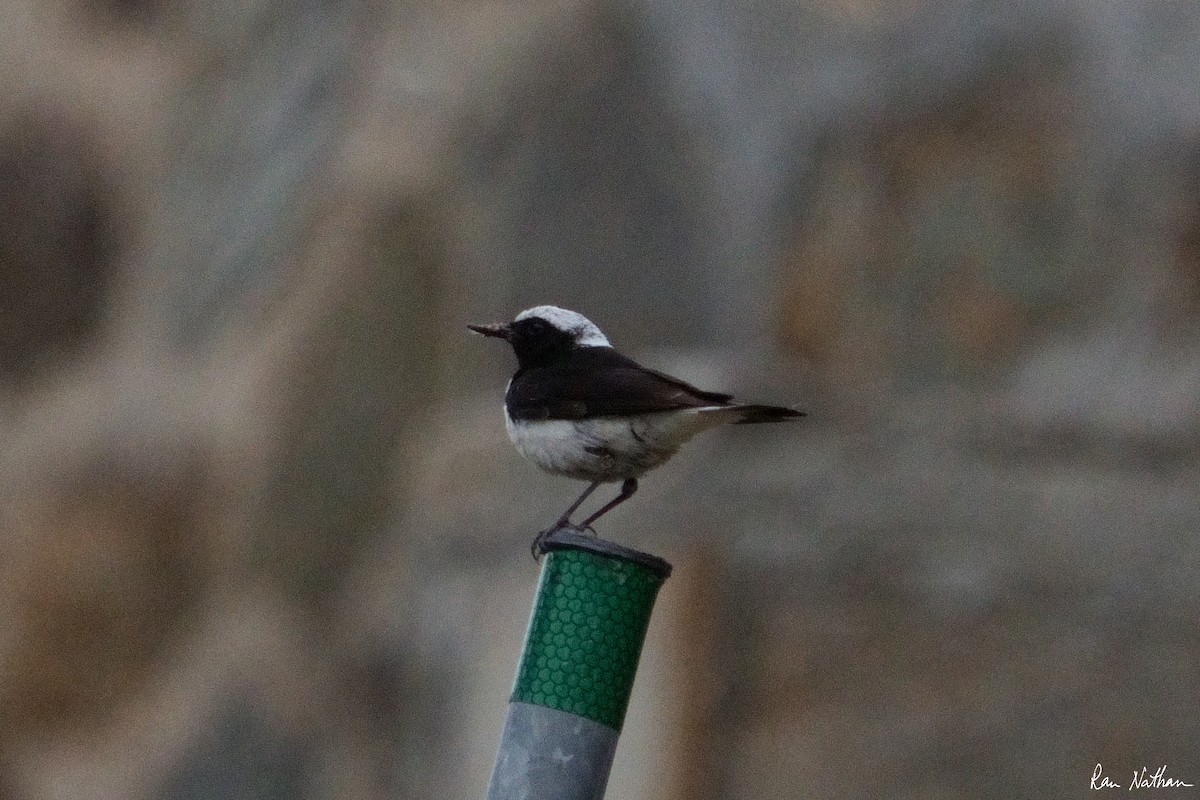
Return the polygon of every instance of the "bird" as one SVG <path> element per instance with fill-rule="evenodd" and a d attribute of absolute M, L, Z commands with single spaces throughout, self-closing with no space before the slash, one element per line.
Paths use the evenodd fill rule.
<path fill-rule="evenodd" d="M 685 442 L 701 431 L 723 425 L 779 422 L 805 416 L 805 412 L 788 407 L 734 402 L 733 395 L 699 389 L 683 380 L 643 366 L 614 349 L 599 327 L 580 313 L 551 305 L 539 305 L 520 312 L 511 322 L 467 325 L 474 333 L 507 341 L 516 355 L 517 369 L 505 389 L 504 410 L 506 432 L 520 454 L 546 472 L 584 481 L 590 484 L 551 527 L 539 533 L 530 547 L 535 560 L 539 559 L 546 536 L 563 527 L 594 533 L 593 523 L 635 494 L 640 477 L 669 460 Z M 619 483 L 619 494 L 577 525 L 570 518 L 601 483 Z"/>

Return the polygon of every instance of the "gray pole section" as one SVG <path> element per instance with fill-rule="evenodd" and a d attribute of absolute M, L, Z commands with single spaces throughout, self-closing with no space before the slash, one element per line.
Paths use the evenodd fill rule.
<path fill-rule="evenodd" d="M 665 560 L 565 528 L 547 536 L 540 580 L 491 779 L 485 800 L 599 800 L 603 797 L 655 597 L 672 568 Z"/>

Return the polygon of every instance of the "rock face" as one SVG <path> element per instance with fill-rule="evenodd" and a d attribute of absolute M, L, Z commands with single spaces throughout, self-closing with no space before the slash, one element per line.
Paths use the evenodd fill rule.
<path fill-rule="evenodd" d="M 1196 695 L 1200 476 L 1200 7 L 1167 2 L 714 3 L 282 3 L 61 3 L 9 0 L 0 41 L 0 466 L 0 795 L 13 798 L 474 797 L 484 790 L 535 578 L 526 544 L 578 491 L 521 463 L 504 438 L 498 405 L 512 356 L 466 335 L 463 326 L 546 301 L 583 309 L 627 353 L 708 386 L 807 408 L 802 424 L 707 434 L 646 480 L 637 498 L 605 520 L 602 534 L 665 556 L 677 567 L 661 596 L 610 788 L 611 797 L 701 798 L 1075 796 L 1099 764 L 1120 783 L 1143 766 L 1198 783 Z"/>

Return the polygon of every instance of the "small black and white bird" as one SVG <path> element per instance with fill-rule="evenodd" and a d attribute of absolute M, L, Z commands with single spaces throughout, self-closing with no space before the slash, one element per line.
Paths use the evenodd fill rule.
<path fill-rule="evenodd" d="M 640 476 L 670 459 L 684 442 L 703 430 L 725 424 L 776 422 L 804 416 L 804 412 L 785 407 L 734 403 L 731 395 L 701 390 L 681 380 L 642 366 L 615 350 L 598 327 L 580 313 L 545 304 L 523 311 L 510 323 L 468 326 L 473 332 L 509 341 L 519 365 L 505 392 L 505 420 L 508 434 L 520 454 L 547 472 L 589 482 L 589 486 L 551 527 L 537 536 L 532 545 L 535 558 L 540 555 L 543 538 L 561 526 L 583 530 L 636 492 Z M 622 482 L 620 494 L 576 526 L 570 517 L 600 483 Z"/>

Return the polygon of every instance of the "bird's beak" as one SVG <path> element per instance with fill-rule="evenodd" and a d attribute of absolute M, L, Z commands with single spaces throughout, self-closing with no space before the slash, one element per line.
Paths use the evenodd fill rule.
<path fill-rule="evenodd" d="M 472 331 L 481 335 L 509 340 L 511 335 L 511 326 L 507 323 L 497 323 L 493 324 L 483 325 L 468 324 L 467 327 Z"/>

